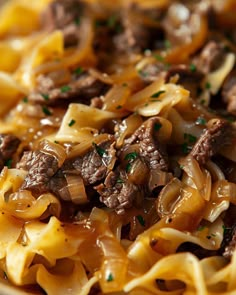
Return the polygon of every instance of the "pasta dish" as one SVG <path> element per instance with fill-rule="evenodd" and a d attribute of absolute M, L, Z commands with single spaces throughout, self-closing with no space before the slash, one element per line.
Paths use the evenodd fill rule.
<path fill-rule="evenodd" d="M 65 295 L 126 294 L 134 295 L 171 294 L 236 294 L 236 82 L 236 0 L 201 0 L 197 1 L 147 0 L 8 0 L 0 8 L 0 252 L 0 287 L 6 284 L 31 294 Z"/>

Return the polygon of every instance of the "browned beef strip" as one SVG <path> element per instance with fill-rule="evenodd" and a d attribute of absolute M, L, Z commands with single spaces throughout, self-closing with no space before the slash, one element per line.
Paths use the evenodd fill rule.
<path fill-rule="evenodd" d="M 84 156 L 78 157 L 74 160 L 73 159 L 72 165 L 74 169 L 78 171 L 82 177 L 84 181 L 85 185 L 94 184 L 104 179 L 106 176 L 110 168 L 108 168 L 110 164 L 114 161 L 116 151 L 114 147 L 115 143 L 114 140 L 108 140 L 96 145 L 94 145 Z"/>
<path fill-rule="evenodd" d="M 222 90 L 222 96 L 223 100 L 227 105 L 227 110 L 228 112 L 233 114 L 236 115 L 236 71 L 233 71 L 227 78 L 224 82 Z"/>
<path fill-rule="evenodd" d="M 78 0 L 55 0 L 49 5 L 42 15 L 42 26 L 48 30 L 62 29 L 64 36 L 64 42 L 66 47 L 69 46 L 76 45 L 80 38 L 79 33 L 79 26 L 80 18 L 83 13 L 85 5 L 82 1 Z"/>
<path fill-rule="evenodd" d="M 223 61 L 224 61 L 225 55 L 225 51 L 222 45 L 218 42 L 213 41 L 209 41 L 202 50 L 199 56 L 194 59 L 193 61 L 197 68 L 199 72 L 202 72 L 203 74 L 207 74 L 210 72 L 214 71 L 218 68 L 219 68 Z"/>
<path fill-rule="evenodd" d="M 236 228 L 235 226 L 232 228 L 226 229 L 227 232 L 228 230 L 227 237 L 224 237 L 225 240 L 229 239 L 229 237 L 231 238 L 226 245 L 224 249 L 223 256 L 228 259 L 232 259 L 231 258 L 233 254 L 236 249 Z"/>
<path fill-rule="evenodd" d="M 108 88 L 107 84 L 106 84 L 90 75 L 88 72 L 84 72 L 79 75 L 74 75 L 72 80 L 66 85 L 55 85 L 55 83 L 51 77 L 43 75 L 40 75 L 37 79 L 37 86 L 36 90 L 29 94 L 28 99 L 34 102 L 46 105 L 51 105 L 53 106 L 57 104 L 67 103 L 74 102 L 80 102 L 89 105 L 90 101 L 93 97 L 99 96 L 104 94 Z"/>
<path fill-rule="evenodd" d="M 0 169 L 1 171 L 6 161 L 11 159 L 12 155 L 13 156 L 17 149 L 20 143 L 20 141 L 16 136 L 9 134 L 0 134 Z"/>
<path fill-rule="evenodd" d="M 195 144 L 193 148 L 190 153 L 200 164 L 204 164 L 214 155 L 219 151 L 221 147 L 230 143 L 232 138 L 232 131 L 230 126 L 229 123 L 221 119 L 214 119 L 213 124 L 207 129 L 205 131 L 200 137 Z"/>
<path fill-rule="evenodd" d="M 25 152 L 21 161 L 18 166 L 18 168 L 22 168 L 29 171 L 21 187 L 22 190 L 26 189 L 32 191 L 33 195 L 38 196 L 44 193 L 49 191 L 49 181 L 58 170 L 58 159 L 51 155 L 38 150 L 34 151 Z"/>
<path fill-rule="evenodd" d="M 157 136 L 158 132 L 161 127 L 161 123 L 157 117 L 152 117 L 142 124 L 131 137 L 125 140 L 124 150 L 128 145 L 135 144 L 139 144 L 139 152 L 140 156 L 144 158 L 145 161 L 148 165 L 150 169 L 159 169 L 164 171 L 168 171 L 168 156 L 166 152 L 165 147 L 157 140 Z"/>
<path fill-rule="evenodd" d="M 10 159 L 12 156 L 16 151 L 20 143 L 20 138 L 19 140 L 16 136 L 9 134 L 0 134 L 0 153 L 1 157 L 5 160 Z"/>
<path fill-rule="evenodd" d="M 139 187 L 128 181 L 126 173 L 124 170 L 119 171 L 117 170 L 115 171 L 111 171 L 107 176 L 104 183 L 97 186 L 95 188 L 100 195 L 100 201 L 104 203 L 108 208 L 116 209 L 118 214 L 123 214 L 126 208 L 130 208 L 140 192 Z"/>

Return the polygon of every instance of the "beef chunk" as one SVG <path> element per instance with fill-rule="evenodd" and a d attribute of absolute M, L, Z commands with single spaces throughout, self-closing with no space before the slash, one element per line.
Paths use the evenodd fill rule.
<path fill-rule="evenodd" d="M 33 195 L 38 196 L 44 193 L 49 191 L 49 182 L 58 169 L 58 160 L 53 156 L 38 150 L 36 151 L 25 152 L 23 156 L 22 161 L 19 163 L 18 168 L 22 168 L 29 171 L 21 187 L 22 190 L 26 189 L 32 191 Z"/>
<path fill-rule="evenodd" d="M 20 141 L 16 136 L 9 134 L 0 134 L 0 169 L 1 171 L 6 161 L 11 159 L 12 155 L 13 156 L 17 149 L 20 143 Z"/>
<path fill-rule="evenodd" d="M 108 86 L 101 81 L 91 76 L 88 72 L 84 72 L 81 74 L 73 76 L 71 81 L 66 85 L 56 85 L 52 77 L 48 76 L 40 75 L 37 79 L 37 87 L 35 91 L 31 93 L 28 97 L 29 100 L 34 102 L 39 103 L 46 105 L 53 105 L 73 102 L 71 101 L 80 102 L 86 104 L 90 104 L 90 99 L 94 97 L 99 96 L 105 93 L 108 88 Z"/>
<path fill-rule="evenodd" d="M 111 171 L 107 176 L 104 183 L 97 186 L 95 188 L 100 195 L 100 201 L 104 203 L 108 208 L 116 209 L 117 213 L 120 214 L 124 213 L 124 208 L 130 208 L 132 205 L 139 192 L 139 188 L 135 185 L 128 181 L 127 176 L 125 171 L 120 171 Z"/>
<path fill-rule="evenodd" d="M 158 142 L 157 138 L 157 134 L 160 128 L 161 128 L 161 124 L 158 118 L 152 117 L 142 124 L 133 135 L 129 138 L 125 140 L 125 144 L 124 149 L 129 145 L 134 144 L 139 144 L 139 150 L 140 156 L 144 158 L 145 161 L 148 165 L 150 169 L 159 169 L 164 171 L 168 171 L 168 156 L 164 147 L 161 143 Z"/>
<path fill-rule="evenodd" d="M 111 140 L 107 140 L 97 145 L 96 144 L 83 156 L 76 158 L 73 162 L 73 166 L 75 170 L 79 171 L 84 181 L 85 185 L 94 184 L 102 180 L 107 176 L 108 170 L 113 168 L 112 165 L 115 159 L 115 155 L 116 151 L 115 152 L 114 145 L 116 143 Z"/>
<path fill-rule="evenodd" d="M 236 226 L 228 228 L 225 229 L 224 239 L 223 241 L 225 245 L 226 245 L 224 249 L 223 256 L 228 259 L 230 259 L 232 256 L 236 248 Z"/>
<path fill-rule="evenodd" d="M 221 147 L 225 145 L 230 143 L 231 139 L 231 136 L 232 132 L 229 123 L 220 119 L 213 119 L 212 125 L 207 129 L 205 131 L 200 137 L 194 146 L 190 153 L 200 164 L 204 164 L 214 155 L 219 151 Z"/>
<path fill-rule="evenodd" d="M 213 250 L 209 250 L 204 248 L 199 245 L 189 242 L 183 242 L 178 248 L 176 252 L 190 252 L 192 253 L 200 259 L 204 259 L 204 258 L 212 256 L 216 256 L 217 255 L 217 251 Z"/>
<path fill-rule="evenodd" d="M 42 14 L 42 26 L 48 30 L 52 30 L 59 29 L 63 31 L 64 37 L 64 42 L 66 47 L 72 45 L 76 45 L 80 38 L 79 33 L 78 25 L 80 21 L 80 18 L 83 13 L 85 6 L 83 2 L 79 0 L 66 0 L 68 1 L 61 0 L 57 0 L 52 2 Z"/>
<path fill-rule="evenodd" d="M 223 85 L 222 94 L 223 100 L 227 105 L 227 110 L 228 112 L 233 114 L 236 115 L 236 71 L 233 71 L 227 78 L 224 83 Z"/>
<path fill-rule="evenodd" d="M 208 73 L 216 70 L 216 69 L 220 67 L 223 62 L 225 57 L 225 53 L 224 49 L 221 45 L 221 44 L 214 41 L 209 41 L 202 50 L 199 56 L 194 59 L 194 63 L 199 71 L 203 73 L 204 74 L 208 74 Z"/>

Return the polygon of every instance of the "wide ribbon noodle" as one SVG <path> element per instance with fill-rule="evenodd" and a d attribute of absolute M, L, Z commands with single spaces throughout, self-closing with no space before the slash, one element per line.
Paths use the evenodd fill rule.
<path fill-rule="evenodd" d="M 0 259 L 0 290 L 5 286 L 15 294 L 81 295 L 98 294 L 131 295 L 176 294 L 236 294 L 236 122 L 236 41 L 235 0 L 216 1 L 128 0 L 8 0 L 0 7 Z"/>

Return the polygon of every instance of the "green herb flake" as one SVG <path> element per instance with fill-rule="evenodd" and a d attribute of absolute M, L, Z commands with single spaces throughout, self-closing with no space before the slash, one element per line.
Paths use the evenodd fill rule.
<path fill-rule="evenodd" d="M 25 97 L 21 100 L 25 103 L 28 103 L 28 97 Z"/>
<path fill-rule="evenodd" d="M 200 103 L 201 105 L 205 105 L 206 101 L 205 99 L 201 99 Z"/>
<path fill-rule="evenodd" d="M 188 143 L 195 143 L 197 141 L 197 137 L 196 137 L 193 135 L 188 133 L 184 133 L 184 139 L 188 141 Z"/>
<path fill-rule="evenodd" d="M 189 67 L 190 71 L 192 72 L 196 72 L 196 65 L 194 64 L 190 64 Z"/>
<path fill-rule="evenodd" d="M 209 235 L 205 237 L 208 239 L 211 239 L 211 236 Z"/>
<path fill-rule="evenodd" d="M 180 169 L 184 169 L 184 165 L 180 165 L 179 167 Z"/>
<path fill-rule="evenodd" d="M 171 47 L 171 42 L 169 40 L 165 40 L 164 43 L 164 45 L 166 49 L 170 49 Z"/>
<path fill-rule="evenodd" d="M 109 274 L 106 279 L 107 282 L 112 282 L 114 279 L 113 275 L 111 274 L 113 273 L 109 273 Z"/>
<path fill-rule="evenodd" d="M 157 98 L 162 94 L 166 92 L 163 90 L 161 90 L 151 95 L 151 98 Z"/>
<path fill-rule="evenodd" d="M 206 125 L 207 122 L 205 118 L 201 117 L 198 117 L 196 121 L 196 124 L 199 125 Z"/>
<path fill-rule="evenodd" d="M 62 93 L 65 93 L 71 90 L 71 87 L 67 85 L 65 85 L 60 88 L 60 89 Z"/>
<path fill-rule="evenodd" d="M 124 183 L 124 180 L 119 177 L 116 182 L 117 183 L 119 184 Z"/>
<path fill-rule="evenodd" d="M 187 143 L 183 143 L 181 147 L 182 147 L 182 151 L 184 154 L 188 154 L 191 149 L 190 148 Z"/>
<path fill-rule="evenodd" d="M 82 67 L 78 67 L 78 68 L 74 70 L 74 73 L 78 75 L 79 75 L 84 72 L 84 69 Z"/>
<path fill-rule="evenodd" d="M 117 21 L 117 17 L 114 15 L 110 16 L 107 20 L 107 26 L 110 28 L 114 28 L 114 26 L 115 26 Z"/>
<path fill-rule="evenodd" d="M 140 224 L 140 225 L 144 227 L 145 225 L 145 221 L 142 215 L 137 215 L 136 217 Z"/>
<path fill-rule="evenodd" d="M 201 225 L 197 228 L 197 231 L 203 231 L 206 227 L 207 226 Z"/>
<path fill-rule="evenodd" d="M 78 27 L 80 25 L 81 21 L 80 17 L 76 17 L 74 20 L 74 22 Z"/>
<path fill-rule="evenodd" d="M 160 130 L 162 126 L 162 124 L 160 123 L 155 123 L 154 125 L 154 129 L 156 132 Z"/>
<path fill-rule="evenodd" d="M 205 88 L 208 89 L 212 88 L 211 87 L 211 86 L 210 82 L 206 82 L 205 84 Z"/>
<path fill-rule="evenodd" d="M 137 158 L 138 154 L 137 152 L 133 152 L 126 154 L 126 155 L 124 159 L 130 162 L 132 162 Z"/>
<path fill-rule="evenodd" d="M 212 233 L 211 234 L 212 237 L 216 237 L 216 234 Z"/>
<path fill-rule="evenodd" d="M 106 155 L 106 151 L 102 148 L 98 146 L 94 141 L 92 144 L 95 148 L 100 157 L 104 157 L 102 156 Z"/>
<path fill-rule="evenodd" d="M 138 70 L 138 74 L 142 77 L 144 77 L 144 78 L 148 76 L 148 73 L 143 71 L 144 70 Z"/>
<path fill-rule="evenodd" d="M 49 100 L 49 96 L 50 95 L 46 94 L 41 93 L 41 96 L 45 99 L 43 100 L 48 101 Z"/>
<path fill-rule="evenodd" d="M 126 172 L 129 173 L 131 171 L 132 165 L 133 164 L 129 163 L 126 165 Z"/>
<path fill-rule="evenodd" d="M 164 57 L 163 56 L 158 54 L 154 54 L 153 57 L 158 61 L 164 61 Z"/>
<path fill-rule="evenodd" d="M 129 85 L 127 83 L 123 83 L 122 85 L 123 87 L 127 87 Z"/>
<path fill-rule="evenodd" d="M 121 109 L 122 107 L 123 106 L 119 105 L 115 108 L 117 109 Z"/>
<path fill-rule="evenodd" d="M 76 122 L 74 119 L 71 119 L 71 120 L 68 124 L 69 127 L 73 126 Z"/>
<path fill-rule="evenodd" d="M 59 141 L 55 140 L 54 141 L 55 144 L 59 144 Z"/>
<path fill-rule="evenodd" d="M 12 159 L 8 159 L 7 161 L 6 159 L 5 166 L 6 166 L 10 169 L 12 165 L 12 161 L 14 161 Z"/>
<path fill-rule="evenodd" d="M 52 113 L 46 106 L 42 106 L 42 110 L 44 113 L 44 114 L 49 116 L 53 114 Z"/>

